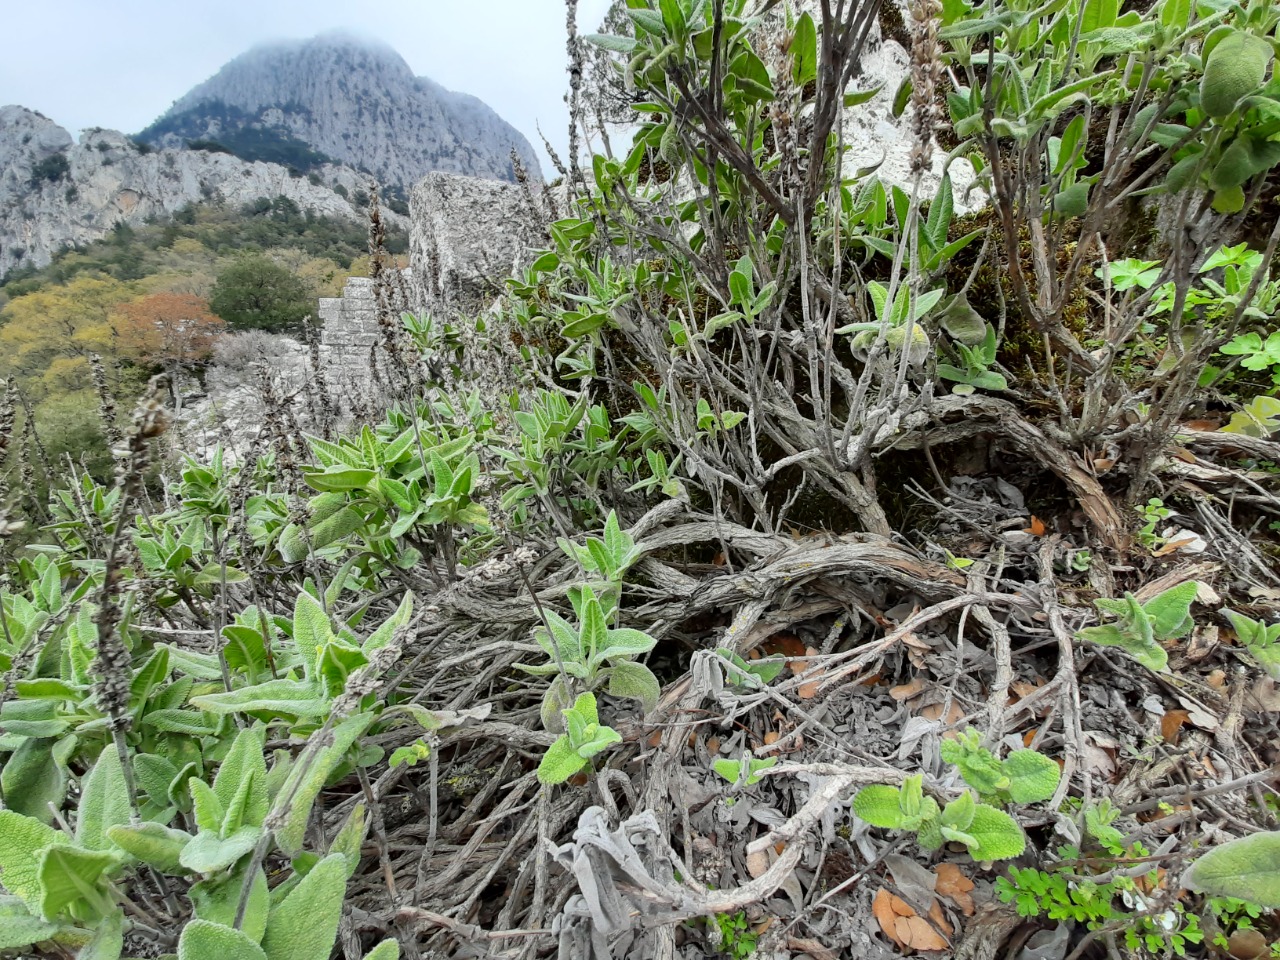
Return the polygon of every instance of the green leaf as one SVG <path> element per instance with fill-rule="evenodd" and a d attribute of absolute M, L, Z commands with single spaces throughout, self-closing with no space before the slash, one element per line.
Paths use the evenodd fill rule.
<path fill-rule="evenodd" d="M 818 76 L 818 53 L 817 34 L 814 20 L 808 12 L 803 12 L 796 21 L 791 46 L 791 53 L 793 65 L 793 79 L 797 86 L 803 87 Z"/>
<path fill-rule="evenodd" d="M 362 645 L 363 652 L 368 655 L 386 645 L 392 638 L 396 630 L 408 622 L 412 614 L 414 602 L 414 593 L 406 592 L 394 613 L 389 617 L 366 639 Z"/>
<path fill-rule="evenodd" d="M 542 784 L 551 785 L 562 783 L 582 769 L 588 762 L 580 756 L 571 743 L 567 734 L 561 736 L 550 746 L 540 762 L 537 771 L 537 777 Z"/>
<path fill-rule="evenodd" d="M 212 831 L 202 830 L 182 850 L 179 861 L 183 867 L 197 873 L 212 874 L 231 866 L 255 847 L 263 832 L 262 826 L 244 826 L 224 839 Z"/>
<path fill-rule="evenodd" d="M 233 926 L 243 892 L 249 865 L 247 859 L 238 869 L 203 880 L 193 885 L 188 892 L 196 918 L 229 927 Z M 270 893 L 264 869 L 257 867 L 251 887 L 241 930 L 256 944 L 260 942 L 266 929 L 270 900 Z"/>
<path fill-rule="evenodd" d="M 180 857 L 183 849 L 192 839 L 191 835 L 182 830 L 174 829 L 152 822 L 133 825 L 116 825 L 109 828 L 107 834 L 114 845 L 134 858 L 166 874 L 176 874 L 182 872 Z"/>
<path fill-rule="evenodd" d="M 399 960 L 400 951 L 398 941 L 394 939 L 386 939 L 381 942 L 365 955 L 364 960 Z"/>
<path fill-rule="evenodd" d="M 1109 646 L 1120 646 L 1138 662 L 1155 672 L 1162 670 L 1167 666 L 1168 657 L 1166 651 L 1153 641 L 1146 641 L 1122 629 L 1115 624 L 1105 624 L 1083 629 L 1075 633 L 1078 639 Z"/>
<path fill-rule="evenodd" d="M 115 909 L 103 920 L 97 924 L 92 937 L 80 950 L 77 955 L 77 960 L 119 960 L 123 949 L 124 940 L 123 927 L 123 910 Z"/>
<path fill-rule="evenodd" d="M 1007 791 L 1014 802 L 1020 804 L 1036 803 L 1049 799 L 1057 788 L 1060 777 L 1060 767 L 1052 759 L 1032 749 L 1013 750 L 1003 761 L 1003 770 L 1009 780 Z"/>
<path fill-rule="evenodd" d="M 949 802 L 942 811 L 941 818 L 941 823 L 943 827 L 958 831 L 964 831 L 969 828 L 974 818 L 977 806 L 977 802 L 972 791 L 966 789 L 959 797 Z"/>
<path fill-rule="evenodd" d="M 75 833 L 76 843 L 92 851 L 103 851 L 112 848 L 106 831 L 112 826 L 129 823 L 132 816 L 128 792 L 118 751 L 114 743 L 109 743 L 103 750 L 93 768 L 83 782 Z"/>
<path fill-rule="evenodd" d="M 8 810 L 0 810 L 0 882 L 9 893 L 18 897 L 34 910 L 38 909 L 40 890 L 37 874 L 39 852 L 50 845 L 60 843 L 67 844 L 71 841 L 62 833 L 33 818 Z"/>
<path fill-rule="evenodd" d="M 343 854 L 347 862 L 347 878 L 351 876 L 360 864 L 362 846 L 369 826 L 364 803 L 357 803 L 330 845 L 329 853 Z"/>
<path fill-rule="evenodd" d="M 330 706 L 319 688 L 311 683 L 281 678 L 223 693 L 193 697 L 190 702 L 198 708 L 220 715 L 257 712 L 280 714 L 298 718 L 319 718 L 329 714 Z"/>
<path fill-rule="evenodd" d="M 188 779 L 188 788 L 193 802 L 194 816 L 199 829 L 218 835 L 226 813 L 225 809 L 211 787 L 198 777 L 193 776 Z"/>
<path fill-rule="evenodd" d="M 1186 29 L 1189 24 L 1192 4 L 1190 0 L 1164 0 L 1160 13 L 1160 20 L 1162 25 L 1176 32 L 1180 32 Z"/>
<path fill-rule="evenodd" d="M 586 41 L 609 51 L 627 54 L 634 52 L 638 41 L 629 37 L 595 34 L 587 34 L 582 38 Z M 532 269 L 545 271 L 552 269 L 559 264 L 558 257 L 548 266 L 538 266 L 545 261 L 547 256 L 555 257 L 555 253 L 545 254 L 532 265 Z"/>
<path fill-rule="evenodd" d="M 333 639 L 334 635 L 329 617 L 324 608 L 316 598 L 304 590 L 299 593 L 295 603 L 293 622 L 293 641 L 306 660 L 309 652 L 318 650 Z"/>
<path fill-rule="evenodd" d="M 0 905 L 0 951 L 28 947 L 33 944 L 50 939 L 59 929 L 56 925 L 31 915 L 20 902 L 15 899 Z"/>
<path fill-rule="evenodd" d="M 650 651 L 656 644 L 656 639 L 641 631 L 629 628 L 605 631 L 602 641 L 602 645 L 589 660 L 589 666 L 594 667 L 607 660 L 615 660 L 623 658 L 634 658 Z M 587 648 L 584 628 L 584 649 Z"/>
<path fill-rule="evenodd" d="M 643 9 L 628 9 L 627 13 L 638 28 L 658 38 L 663 38 L 665 34 L 665 28 L 662 16 L 658 11 Z"/>
<path fill-rule="evenodd" d="M 1026 847 L 1025 836 L 1016 822 L 1006 813 L 984 804 L 979 804 L 974 813 L 974 817 L 967 832 L 977 841 L 977 847 L 970 847 L 970 853 L 975 861 L 991 861 L 1009 859 L 1019 856 Z"/>
<path fill-rule="evenodd" d="M 216 731 L 216 719 L 195 711 L 178 709 L 151 710 L 144 716 L 142 722 L 144 726 L 148 726 L 165 733 L 178 733 L 200 738 L 213 735 Z"/>
<path fill-rule="evenodd" d="M 259 724 L 240 731 L 218 770 L 213 789 L 227 815 L 231 814 L 240 794 L 247 790 L 247 794 L 241 802 L 243 806 L 237 817 L 242 823 L 256 826 L 262 824 L 269 810 L 266 782 L 267 772 L 264 753 L 265 726 Z"/>
<path fill-rule="evenodd" d="M 25 739 L 5 763 L 0 779 L 6 804 L 10 810 L 47 822 L 52 820 L 51 803 L 54 808 L 61 808 L 67 792 L 67 776 L 65 770 L 55 760 L 53 750 L 58 741 L 54 739 Z"/>
<path fill-rule="evenodd" d="M 903 819 L 901 808 L 901 793 L 899 789 L 888 785 L 874 784 L 862 788 L 854 798 L 852 807 L 854 814 L 872 826 L 890 829 L 898 829 L 902 827 Z"/>
<path fill-rule="evenodd" d="M 96 920 L 105 916 L 111 906 L 109 894 L 101 875 L 121 862 L 115 854 L 62 843 L 58 843 L 43 849 L 37 857 L 37 873 L 40 889 L 40 913 L 47 919 L 53 920 L 74 906 L 77 919 Z"/>
<path fill-rule="evenodd" d="M 1199 858 L 1183 876 L 1182 886 L 1216 897 L 1232 897 L 1257 904 L 1267 909 L 1280 909 L 1280 831 L 1258 833 L 1232 840 L 1209 851 Z"/>
<path fill-rule="evenodd" d="M 230 927 L 200 919 L 193 919 L 186 924 L 179 939 L 177 960 L 267 960 L 267 956 L 259 945 L 243 932 Z"/>
<path fill-rule="evenodd" d="M 311 764 L 304 763 L 302 758 L 294 765 L 281 789 L 281 796 L 294 796 L 283 823 L 275 832 L 276 844 L 290 857 L 302 852 L 306 829 L 315 800 L 326 781 L 358 738 L 366 731 L 374 719 L 373 713 L 363 713 L 348 718 L 332 729 L 332 744 L 320 748 Z"/>
<path fill-rule="evenodd" d="M 909 74 L 904 76 L 894 96 L 891 107 L 891 113 L 894 118 L 900 118 L 908 105 L 913 91 L 913 83 Z"/>
<path fill-rule="evenodd" d="M 647 666 L 630 661 L 619 661 L 610 666 L 608 691 L 610 695 L 639 701 L 646 715 L 656 708 L 661 692 L 660 685 L 656 677 Z"/>
<path fill-rule="evenodd" d="M 329 956 L 335 943 L 345 892 L 348 862 L 343 854 L 333 853 L 321 860 L 280 903 L 271 910 L 262 946 L 268 960 L 320 960 Z"/>
<path fill-rule="evenodd" d="M 304 473 L 303 478 L 308 485 L 320 492 L 345 492 L 365 489 L 377 475 L 377 470 L 337 465 L 326 468 L 322 473 Z"/>
<path fill-rule="evenodd" d="M 1188 581 L 1164 591 L 1143 605 L 1143 611 L 1151 620 L 1152 633 L 1157 640 L 1168 640 L 1178 638 L 1190 632 L 1194 624 L 1190 614 L 1190 606 L 1194 601 L 1200 586 L 1197 581 Z"/>

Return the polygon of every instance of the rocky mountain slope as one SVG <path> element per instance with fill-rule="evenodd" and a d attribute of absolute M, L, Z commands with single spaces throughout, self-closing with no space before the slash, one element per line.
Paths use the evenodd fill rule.
<path fill-rule="evenodd" d="M 168 216 L 191 203 L 223 201 L 236 207 L 263 198 L 288 197 L 306 212 L 362 219 L 365 213 L 355 201 L 368 178 L 347 167 L 327 165 L 315 170 L 313 177 L 297 176 L 282 165 L 245 161 L 229 154 L 194 150 L 141 148 L 120 132 L 100 129 L 87 130 L 77 144 L 67 131 L 39 113 L 17 106 L 0 107 L 0 276 L 17 266 L 47 264 L 60 249 L 102 238 L 119 223 L 138 224 L 150 218 Z M 396 214 L 388 213 L 392 223 L 402 225 Z"/>
<path fill-rule="evenodd" d="M 138 137 L 160 146 L 179 146 L 190 140 L 213 140 L 248 158 L 275 159 L 282 155 L 296 156 L 304 169 L 319 156 L 369 172 L 385 185 L 406 190 L 429 171 L 441 171 L 494 179 L 513 179 L 509 154 L 514 147 L 531 174 L 539 170 L 536 156 L 526 139 L 479 99 L 447 90 L 427 78 L 414 76 L 407 63 L 388 45 L 333 32 L 307 40 L 260 45 L 228 63 L 217 74 L 182 97 Z"/>

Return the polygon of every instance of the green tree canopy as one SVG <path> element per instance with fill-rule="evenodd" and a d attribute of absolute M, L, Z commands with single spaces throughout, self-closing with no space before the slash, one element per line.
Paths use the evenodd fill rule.
<path fill-rule="evenodd" d="M 210 298 L 210 309 L 235 329 L 260 329 L 277 332 L 297 327 L 306 316 L 314 311 L 314 299 L 308 285 L 301 279 L 262 254 L 250 254 L 239 258 L 217 276 Z"/>

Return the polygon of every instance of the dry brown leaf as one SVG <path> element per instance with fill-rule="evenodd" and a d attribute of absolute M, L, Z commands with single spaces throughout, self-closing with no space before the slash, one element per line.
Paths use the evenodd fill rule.
<path fill-rule="evenodd" d="M 1198 462 L 1198 458 L 1190 451 L 1185 448 L 1175 446 L 1168 448 L 1168 452 L 1175 458 L 1186 463 L 1193 464 Z"/>
<path fill-rule="evenodd" d="M 811 700 L 817 696 L 821 685 L 820 679 L 807 682 L 801 685 L 797 689 L 797 694 L 800 699 L 805 700 Z"/>
<path fill-rule="evenodd" d="M 1167 710 L 1161 720 L 1161 736 L 1168 743 L 1175 745 L 1177 744 L 1182 726 L 1190 720 L 1190 715 L 1188 711 L 1180 709 Z"/>
<path fill-rule="evenodd" d="M 940 902 L 935 899 L 931 904 L 929 912 L 929 917 L 932 921 L 935 927 L 942 932 L 944 936 L 949 937 L 953 934 L 954 930 L 952 926 L 947 919 Z"/>
<path fill-rule="evenodd" d="M 770 866 L 770 859 L 767 848 L 748 851 L 746 861 L 748 873 L 753 879 L 757 879 L 765 874 Z"/>
<path fill-rule="evenodd" d="M 1162 557 L 1175 552 L 1186 546 L 1196 543 L 1198 538 L 1194 536 L 1189 536 L 1175 540 L 1171 540 L 1156 549 L 1152 550 L 1152 557 Z"/>
<path fill-rule="evenodd" d="M 837 952 L 825 946 L 815 939 L 794 937 L 790 937 L 787 941 L 787 948 L 793 953 L 806 954 L 816 960 L 840 960 Z"/>
<path fill-rule="evenodd" d="M 1236 960 L 1257 960 L 1270 954 L 1270 948 L 1265 935 L 1256 929 L 1248 930 L 1235 930 L 1228 939 L 1228 954 Z"/>
<path fill-rule="evenodd" d="M 892 894 L 886 889 L 880 888 L 873 899 L 872 907 L 873 913 L 882 931 L 899 946 L 903 945 L 896 935 L 896 922 L 899 916 L 898 912 L 895 910 L 893 901 L 898 900 L 904 908 L 909 909 L 906 904 Z"/>
<path fill-rule="evenodd" d="M 916 916 L 898 918 L 895 923 L 895 939 L 905 948 L 923 952 L 946 951 L 949 947 L 947 940 L 937 933 L 924 918 Z"/>
<path fill-rule="evenodd" d="M 1221 425 L 1220 421 L 1214 420 L 1199 419 L 1186 421 L 1182 425 L 1183 427 L 1190 430 L 1204 432 L 1212 432 L 1217 430 Z"/>
<path fill-rule="evenodd" d="M 1269 712 L 1280 712 L 1280 686 L 1269 677 L 1262 676 L 1255 684 L 1251 692 L 1253 700 L 1262 711 Z"/>
<path fill-rule="evenodd" d="M 899 702 L 907 701 L 923 693 L 927 686 L 926 681 L 921 677 L 916 677 L 908 683 L 892 687 L 889 692 L 891 697 Z"/>
<path fill-rule="evenodd" d="M 965 916 L 972 916 L 975 911 L 975 906 L 971 893 L 975 886 L 974 882 L 962 872 L 958 865 L 950 862 L 939 863 L 935 869 L 938 879 L 935 889 L 936 893 L 951 899 Z"/>
<path fill-rule="evenodd" d="M 942 703 L 927 704 L 918 711 L 919 715 L 929 720 L 942 721 L 945 725 L 950 726 L 964 719 L 965 713 L 958 703 L 953 699 L 946 711 L 946 716 L 943 720 L 944 707 Z"/>
<path fill-rule="evenodd" d="M 795 633 L 785 632 L 779 632 L 766 639 L 761 645 L 761 651 L 764 657 L 779 654 L 788 657 L 800 657 L 806 654 L 806 646 Z"/>

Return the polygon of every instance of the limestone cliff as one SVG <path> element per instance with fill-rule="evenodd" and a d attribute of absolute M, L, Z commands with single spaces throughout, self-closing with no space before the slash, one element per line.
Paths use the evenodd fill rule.
<path fill-rule="evenodd" d="M 77 144 L 68 132 L 40 114 L 16 105 L 0 108 L 0 276 L 18 265 L 44 266 L 62 248 L 103 238 L 117 223 L 140 224 L 149 218 L 168 216 L 189 204 L 219 200 L 237 206 L 264 197 L 286 196 L 304 210 L 326 215 L 364 219 L 364 211 L 334 190 L 341 186 L 349 198 L 368 185 L 368 178 L 349 168 L 329 165 L 316 170 L 314 179 L 291 174 L 283 165 L 243 161 L 229 154 L 167 149 L 147 152 L 119 132 L 100 129 L 87 130 Z M 401 227 L 405 221 L 388 212 L 389 222 Z"/>
<path fill-rule="evenodd" d="M 540 168 L 527 139 L 477 98 L 450 91 L 424 77 L 417 77 L 395 50 L 379 42 L 333 33 L 306 40 L 260 45 L 231 61 L 212 77 L 189 92 L 138 136 L 157 145 L 180 146 L 187 140 L 213 139 L 248 157 L 267 147 L 298 154 L 305 166 L 312 159 L 306 149 L 370 173 L 385 185 L 406 191 L 429 171 L 442 171 L 489 179 L 513 179 L 509 152 L 514 148 L 532 175 Z"/>

